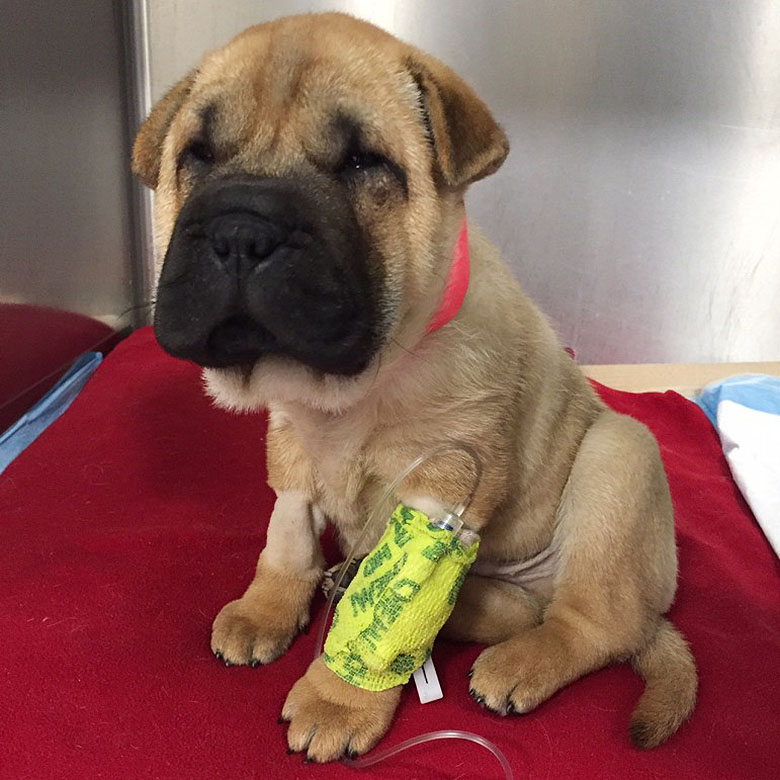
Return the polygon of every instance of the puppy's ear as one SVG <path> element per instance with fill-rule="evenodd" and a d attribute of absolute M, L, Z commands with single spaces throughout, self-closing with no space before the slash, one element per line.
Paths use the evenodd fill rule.
<path fill-rule="evenodd" d="M 433 143 L 438 172 L 446 186 L 457 187 L 467 185 L 493 173 L 501 166 L 509 151 L 508 139 L 484 103 L 468 85 L 444 64 L 427 55 L 417 52 L 407 60 L 407 65 L 421 93 L 429 132 Z"/>
<path fill-rule="evenodd" d="M 134 143 L 132 157 L 132 171 L 152 190 L 157 187 L 163 141 L 174 118 L 190 91 L 195 79 L 194 70 L 171 88 L 154 106 L 139 130 Z"/>

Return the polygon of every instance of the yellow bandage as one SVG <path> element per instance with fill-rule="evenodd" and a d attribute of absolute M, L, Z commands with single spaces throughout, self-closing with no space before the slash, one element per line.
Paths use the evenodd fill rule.
<path fill-rule="evenodd" d="M 478 540 L 467 548 L 451 531 L 435 527 L 424 513 L 399 504 L 389 521 L 385 532 L 372 552 L 363 560 L 355 577 L 338 603 L 324 649 L 324 662 L 341 679 L 361 688 L 378 691 L 406 683 L 414 671 L 424 663 L 430 654 L 436 636 L 452 611 L 461 585 L 476 556 L 479 544 Z"/>

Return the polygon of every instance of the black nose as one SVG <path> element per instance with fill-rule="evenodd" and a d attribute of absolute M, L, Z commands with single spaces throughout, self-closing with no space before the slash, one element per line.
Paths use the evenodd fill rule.
<path fill-rule="evenodd" d="M 267 178 L 240 174 L 213 179 L 196 188 L 179 211 L 160 277 L 155 312 L 155 329 L 159 342 L 169 353 L 210 367 L 247 366 L 271 355 L 283 356 L 325 373 L 353 375 L 365 369 L 379 344 L 376 301 L 380 275 L 378 264 L 369 261 L 369 249 L 350 202 L 330 178 L 324 176 Z"/>
<path fill-rule="evenodd" d="M 253 269 L 258 264 L 270 257 L 284 239 L 278 225 L 250 212 L 236 212 L 217 216 L 210 222 L 207 232 L 214 255 L 232 271 L 240 274 Z"/>

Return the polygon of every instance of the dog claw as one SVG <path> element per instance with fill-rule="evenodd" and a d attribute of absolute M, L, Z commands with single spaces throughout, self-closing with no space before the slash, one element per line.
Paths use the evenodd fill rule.
<path fill-rule="evenodd" d="M 486 707 L 485 700 L 484 696 L 478 694 L 475 689 L 471 688 L 469 691 L 470 696 L 477 702 L 480 707 L 484 708 Z"/>
<path fill-rule="evenodd" d="M 223 660 L 223 655 L 221 651 L 214 651 L 213 656 L 218 660 Z"/>
<path fill-rule="evenodd" d="M 469 670 L 467 674 L 467 678 L 470 679 L 472 678 L 474 673 L 474 669 L 473 668 Z"/>
<path fill-rule="evenodd" d="M 288 755 L 292 755 L 295 751 L 291 748 L 288 747 L 286 751 L 286 752 Z"/>
<path fill-rule="evenodd" d="M 253 659 L 250 664 L 252 668 L 256 668 L 262 663 L 257 659 Z"/>

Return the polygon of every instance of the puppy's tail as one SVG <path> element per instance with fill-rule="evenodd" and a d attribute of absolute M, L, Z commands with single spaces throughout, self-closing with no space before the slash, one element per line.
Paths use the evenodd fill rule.
<path fill-rule="evenodd" d="M 646 646 L 631 659 L 633 667 L 645 681 L 646 687 L 631 718 L 630 735 L 633 742 L 639 748 L 653 748 L 669 738 L 691 714 L 696 702 L 698 679 L 695 663 L 686 640 L 668 620 L 661 618 L 655 635 Z"/>

